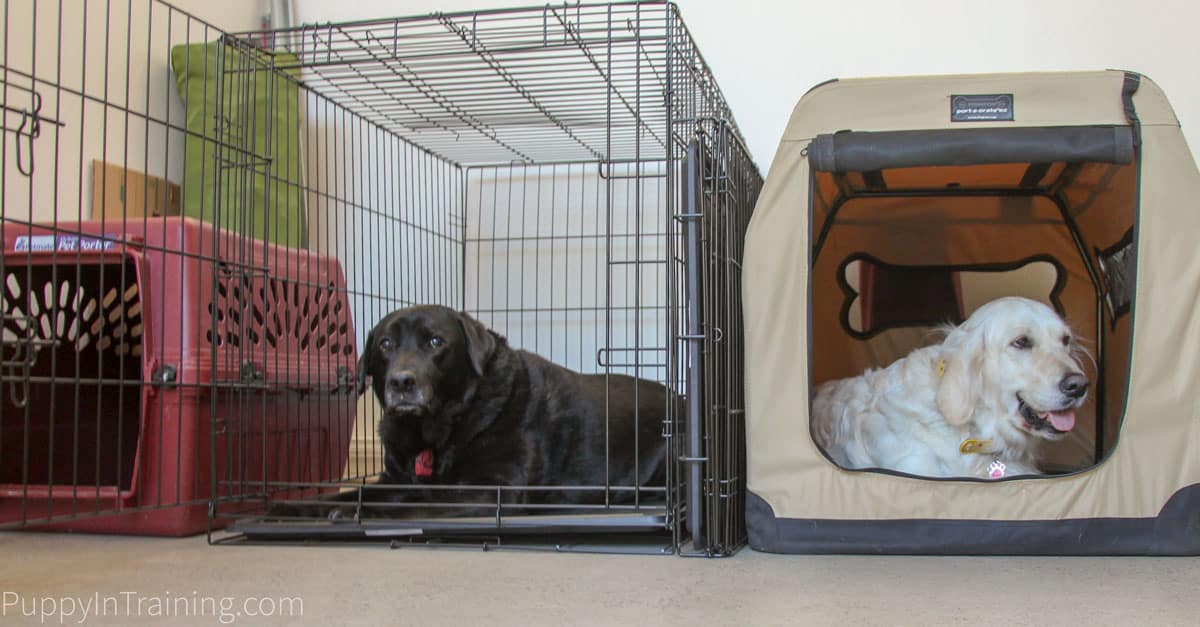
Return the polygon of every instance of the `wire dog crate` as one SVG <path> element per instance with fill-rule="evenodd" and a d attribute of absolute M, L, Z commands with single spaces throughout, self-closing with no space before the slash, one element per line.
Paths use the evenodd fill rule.
<path fill-rule="evenodd" d="M 740 276 L 741 239 L 761 183 L 721 94 L 672 3 L 615 3 L 472 12 L 313 26 L 244 34 L 227 39 L 225 49 L 246 62 L 228 71 L 235 92 L 263 90 L 261 80 L 294 82 L 303 93 L 297 103 L 309 129 L 295 140 L 307 175 L 294 191 L 304 196 L 322 248 L 344 261 L 359 333 L 393 309 L 432 301 L 466 311 L 519 346 L 581 373 L 624 373 L 664 384 L 681 403 L 668 399 L 662 431 L 673 459 L 658 497 L 631 507 L 612 504 L 612 486 L 594 486 L 596 511 L 564 521 L 553 506 L 534 515 L 511 514 L 498 489 L 493 515 L 477 524 L 413 522 L 428 537 L 432 529 L 478 537 L 513 530 L 528 532 L 648 526 L 670 534 L 669 548 L 708 555 L 728 554 L 741 545 L 743 480 Z M 360 402 L 358 466 L 348 471 L 348 480 L 365 483 L 380 470 L 380 446 L 369 438 L 381 417 L 368 392 Z M 247 186 L 272 180 L 275 160 L 259 155 L 264 166 L 219 197 L 245 198 Z M 445 502 L 434 488 L 426 509 Z M 240 529 L 263 534 L 263 525 L 251 522 Z M 509 486 L 507 490 L 544 489 L 556 486 Z M 331 523 L 332 534 L 356 525 Z"/>
<path fill-rule="evenodd" d="M 244 369 L 236 381 L 208 380 L 205 401 L 220 418 L 207 426 L 217 435 L 233 421 L 245 432 L 261 433 L 282 410 L 263 399 L 294 393 L 289 429 L 261 438 L 225 438 L 210 450 L 210 517 L 217 541 L 314 534 L 334 537 L 379 535 L 428 541 L 600 548 L 630 537 L 650 536 L 660 552 L 715 556 L 734 553 L 744 542 L 744 449 L 740 265 L 742 238 L 762 182 L 726 103 L 673 4 L 657 2 L 553 5 L 320 25 L 228 35 L 206 26 L 193 37 L 194 19 L 156 0 L 147 0 L 152 31 L 165 18 L 175 74 L 202 75 L 201 83 L 180 87 L 183 111 L 135 107 L 95 97 L 112 109 L 145 111 L 146 144 L 185 153 L 183 163 L 143 166 L 166 177 L 183 168 L 183 209 L 236 240 L 214 254 L 207 282 L 225 305 L 199 311 L 207 328 L 224 328 L 227 341 L 205 345 L 210 359 Z M 284 519 L 267 515 L 280 505 L 321 502 L 330 491 L 405 490 L 412 486 L 379 486 L 383 452 L 374 434 L 383 416 L 369 391 L 354 402 L 343 381 L 349 353 L 308 367 L 320 377 L 273 372 L 265 332 L 309 325 L 317 308 L 293 305 L 297 318 L 275 326 L 259 293 L 269 293 L 278 267 L 262 263 L 263 246 L 309 263 L 327 259 L 345 272 L 341 293 L 354 323 L 346 326 L 356 355 L 372 325 L 393 309 L 432 302 L 467 312 L 521 348 L 581 373 L 625 374 L 660 383 L 670 392 L 660 420 L 670 460 L 665 485 L 641 487 L 647 498 L 628 506 L 611 496 L 632 486 L 454 486 L 497 494 L 486 519 L 367 520 Z M 510 508 L 504 493 L 555 488 L 588 492 L 592 506 L 552 505 L 533 513 Z M 339 466 L 335 473 L 268 471 L 271 455 Z M 451 493 L 424 486 L 424 509 L 453 508 Z M 56 389 L 84 389 L 89 380 L 54 373 L 47 378 Z M 74 273 L 79 259 L 59 254 L 51 266 Z M 4 213 L 5 228 L 45 223 Z M 5 270 L 31 265 L 32 257 L 6 255 Z M 312 460 L 317 438 L 337 450 Z M 154 386 L 153 372 L 132 379 L 143 389 Z M 4 372 L 5 384 L 27 381 L 23 373 Z M 135 0 L 130 23 L 142 19 L 142 1 Z M 20 415 L 5 406 L 0 425 Z M 4 447 L 5 465 L 21 449 Z M 223 463 L 227 451 L 247 463 Z"/>

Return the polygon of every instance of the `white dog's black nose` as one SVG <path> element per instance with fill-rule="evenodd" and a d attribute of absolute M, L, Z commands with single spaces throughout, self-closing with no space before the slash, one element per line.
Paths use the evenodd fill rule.
<path fill-rule="evenodd" d="M 1062 393 L 1072 398 L 1080 398 L 1085 394 L 1089 385 L 1089 381 L 1086 376 L 1080 373 L 1069 373 L 1063 377 L 1059 384 L 1059 388 Z"/>

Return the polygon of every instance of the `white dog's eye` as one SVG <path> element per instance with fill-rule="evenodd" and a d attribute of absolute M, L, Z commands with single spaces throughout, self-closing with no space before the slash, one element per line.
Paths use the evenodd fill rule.
<path fill-rule="evenodd" d="M 1069 346 L 1071 341 L 1071 336 L 1069 335 L 1064 335 L 1062 338 L 1062 342 L 1064 346 Z"/>
<path fill-rule="evenodd" d="M 1011 346 L 1018 349 L 1025 350 L 1032 348 L 1033 344 L 1031 340 L 1026 336 L 1020 336 L 1011 343 Z"/>

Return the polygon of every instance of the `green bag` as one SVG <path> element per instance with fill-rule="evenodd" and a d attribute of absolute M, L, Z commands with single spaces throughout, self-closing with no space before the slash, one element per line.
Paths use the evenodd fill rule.
<path fill-rule="evenodd" d="M 179 94 L 185 105 L 186 129 L 184 168 L 182 187 L 182 214 L 211 222 L 221 227 L 270 242 L 296 247 L 307 247 L 307 223 L 300 149 L 302 120 L 299 101 L 298 70 L 280 70 L 276 66 L 298 68 L 297 57 L 285 51 L 262 51 L 216 42 L 174 46 L 171 52 L 171 65 Z M 224 177 L 219 208 L 217 203 L 218 177 Z M 225 104 L 218 119 L 218 96 Z M 226 71 L 217 73 L 218 62 Z"/>

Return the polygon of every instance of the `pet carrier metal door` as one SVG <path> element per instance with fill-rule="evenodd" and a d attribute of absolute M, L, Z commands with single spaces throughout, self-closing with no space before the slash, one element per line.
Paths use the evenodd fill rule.
<path fill-rule="evenodd" d="M 0 372 L 3 382 L 0 433 L 0 523 L 42 523 L 59 518 L 115 513 L 128 504 L 144 482 L 138 480 L 135 460 L 146 400 L 140 386 L 144 344 L 154 336 L 147 320 L 143 320 L 142 266 L 146 260 L 139 249 L 99 238 L 5 229 L 4 245 L 7 253 L 0 279 L 0 312 L 3 316 L 3 337 Z M 72 257 L 76 265 L 59 265 L 59 257 Z M 67 379 L 77 383 L 64 390 Z"/>

